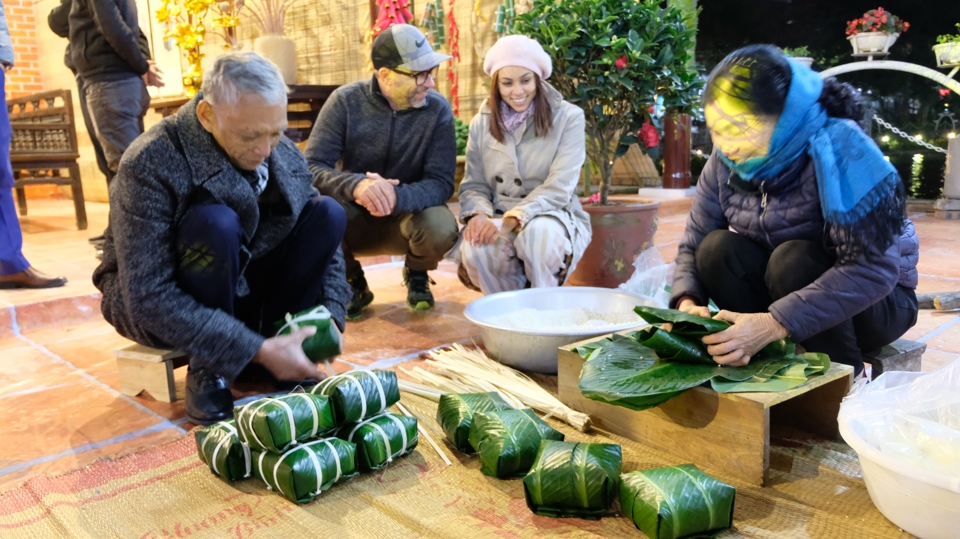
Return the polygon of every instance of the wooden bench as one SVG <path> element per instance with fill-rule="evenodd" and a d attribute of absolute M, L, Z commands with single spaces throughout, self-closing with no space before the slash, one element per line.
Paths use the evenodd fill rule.
<path fill-rule="evenodd" d="M 178 400 L 178 396 L 174 379 L 174 369 L 188 364 L 188 357 L 184 352 L 157 349 L 137 344 L 132 344 L 126 347 L 112 351 L 117 359 L 121 393 L 130 396 L 137 396 L 146 391 L 159 401 L 168 402 L 174 402 Z"/>
<path fill-rule="evenodd" d="M 885 346 L 877 353 L 873 355 L 865 355 L 864 361 L 872 366 L 871 378 L 874 379 L 882 373 L 890 371 L 897 371 L 920 372 L 922 355 L 927 347 L 925 343 L 899 339 L 889 345 Z"/>
<path fill-rule="evenodd" d="M 12 129 L 10 154 L 20 215 L 27 216 L 27 203 L 24 188 L 29 185 L 48 184 L 69 185 L 72 192 L 78 230 L 87 229 L 87 221 L 79 166 L 77 162 L 79 155 L 71 91 L 67 89 L 44 92 L 6 101 Z M 68 175 L 63 175 L 65 169 Z"/>
<path fill-rule="evenodd" d="M 558 396 L 563 403 L 576 410 L 589 414 L 595 425 L 605 430 L 657 449 L 716 473 L 758 485 L 764 485 L 768 479 L 771 423 L 792 427 L 831 439 L 839 438 L 837 418 L 841 401 L 849 390 L 853 377 L 853 367 L 834 363 L 826 374 L 813 377 L 802 386 L 782 392 L 720 394 L 705 386 L 693 388 L 655 408 L 637 411 L 585 398 L 577 386 L 584 361 L 573 349 L 588 342 L 603 338 L 598 337 L 559 348 Z"/>

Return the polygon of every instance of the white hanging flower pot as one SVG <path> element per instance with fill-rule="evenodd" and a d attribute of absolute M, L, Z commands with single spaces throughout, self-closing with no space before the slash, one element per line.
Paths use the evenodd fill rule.
<path fill-rule="evenodd" d="M 796 62 L 807 67 L 812 67 L 813 61 L 814 63 L 814 58 L 810 57 L 792 57 L 791 59 Z"/>
<path fill-rule="evenodd" d="M 933 47 L 933 51 L 936 55 L 938 67 L 951 67 L 960 65 L 960 42 L 954 42 L 935 45 Z"/>
<path fill-rule="evenodd" d="M 848 37 L 854 50 L 854 54 L 879 53 L 888 53 L 890 48 L 895 42 L 899 35 L 899 33 L 888 34 L 883 32 L 862 32 Z"/>
<path fill-rule="evenodd" d="M 254 40 L 254 52 L 277 65 L 283 77 L 284 81 L 287 85 L 294 85 L 297 81 L 297 72 L 296 49 L 294 40 L 281 34 L 264 34 Z"/>

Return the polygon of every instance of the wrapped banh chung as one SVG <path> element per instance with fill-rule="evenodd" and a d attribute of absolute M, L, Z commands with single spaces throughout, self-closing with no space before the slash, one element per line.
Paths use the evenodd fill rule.
<path fill-rule="evenodd" d="M 486 475 L 502 478 L 526 474 L 536 458 L 542 440 L 564 440 L 564 435 L 551 427 L 536 415 L 532 408 L 517 410 L 513 409 L 475 413 L 469 433 L 470 445 L 476 449 L 481 465 L 481 472 Z"/>
<path fill-rule="evenodd" d="M 363 471 L 370 471 L 379 469 L 396 458 L 408 454 L 418 445 L 417 418 L 389 413 L 384 413 L 355 424 L 349 424 L 341 428 L 338 432 L 338 436 L 357 445 L 357 466 Z"/>
<path fill-rule="evenodd" d="M 328 378 L 308 390 L 312 394 L 328 396 L 331 400 L 337 425 L 357 422 L 384 412 L 400 400 L 396 374 L 390 371 L 378 370 L 357 370 Z"/>
<path fill-rule="evenodd" d="M 278 336 L 293 333 L 302 327 L 313 326 L 317 328 L 316 333 L 303 341 L 302 348 L 305 354 L 312 362 L 317 363 L 338 355 L 341 353 L 340 335 L 329 311 L 322 305 L 301 312 L 294 315 L 287 314 L 286 320 L 277 321 L 274 325 Z"/>
<path fill-rule="evenodd" d="M 356 445 L 337 438 L 325 438 L 297 445 L 281 454 L 264 451 L 252 450 L 255 474 L 266 484 L 268 489 L 276 491 L 289 500 L 298 503 L 308 503 L 321 492 L 327 490 L 336 483 L 357 475 L 356 462 Z"/>
<path fill-rule="evenodd" d="M 524 490 L 527 506 L 536 514 L 554 517 L 576 517 L 588 519 L 597 519 L 607 514 L 616 496 L 622 468 L 622 448 L 616 444 L 595 444 L 562 442 L 545 440 L 529 473 L 523 478 Z"/>
<path fill-rule="evenodd" d="M 266 397 L 235 408 L 234 412 L 241 440 L 252 448 L 276 452 L 283 452 L 295 443 L 325 435 L 333 431 L 336 426 L 331 405 L 328 397 L 306 393 L 292 393 L 275 397 Z"/>
<path fill-rule="evenodd" d="M 711 477 L 692 464 L 685 465 L 632 472 L 621 476 L 620 495 L 621 510 L 625 517 L 630 518 L 641 531 L 652 539 L 678 539 L 691 536 L 712 535 L 732 526 L 736 489 Z"/>
<path fill-rule="evenodd" d="M 448 439 L 457 450 L 471 454 L 474 450 L 469 441 L 469 433 L 474 413 L 509 409 L 513 408 L 507 403 L 495 392 L 487 393 L 449 393 L 441 396 L 438 404 L 437 420 Z"/>
<path fill-rule="evenodd" d="M 251 472 L 251 455 L 250 448 L 239 439 L 234 419 L 230 419 L 209 426 L 196 429 L 194 435 L 200 457 L 208 466 L 212 472 L 230 482 L 250 476 Z"/>

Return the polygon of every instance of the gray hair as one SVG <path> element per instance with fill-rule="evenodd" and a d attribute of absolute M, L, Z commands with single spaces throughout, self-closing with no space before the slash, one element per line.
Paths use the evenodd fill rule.
<path fill-rule="evenodd" d="M 289 91 L 277 66 L 273 63 L 252 52 L 231 52 L 219 55 L 204 73 L 201 88 L 204 100 L 215 106 L 223 105 L 234 106 L 238 103 L 240 94 L 257 94 L 272 104 L 285 104 Z"/>

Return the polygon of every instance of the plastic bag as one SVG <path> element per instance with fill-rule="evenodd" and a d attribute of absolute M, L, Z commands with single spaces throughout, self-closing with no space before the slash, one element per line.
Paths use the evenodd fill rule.
<path fill-rule="evenodd" d="M 629 280 L 619 286 L 620 290 L 642 297 L 647 300 L 646 306 L 661 308 L 668 308 L 670 296 L 669 287 L 672 282 L 675 263 L 666 264 L 656 247 L 650 247 L 641 253 L 634 262 L 635 271 Z"/>
<path fill-rule="evenodd" d="M 917 468 L 934 478 L 937 485 L 960 493 L 960 359 L 952 363 L 932 373 L 910 373 L 894 372 L 884 373 L 873 382 L 856 388 L 843 402 L 839 417 L 840 423 L 850 429 L 873 449 L 888 459 Z"/>

